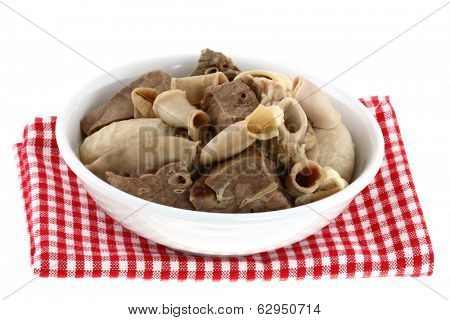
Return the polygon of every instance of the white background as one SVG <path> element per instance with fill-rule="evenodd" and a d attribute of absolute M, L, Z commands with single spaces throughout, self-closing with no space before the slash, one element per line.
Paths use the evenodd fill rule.
<path fill-rule="evenodd" d="M 399 2 L 379 0 L 365 3 L 361 1 L 211 1 L 85 1 L 19 1 L 5 0 L 7 4 L 108 71 L 119 65 L 150 57 L 178 53 L 199 52 L 201 48 L 208 47 L 227 53 L 290 61 L 322 79 L 331 79 L 442 5 L 442 1 Z M 258 303 L 321 303 L 322 314 L 303 318 L 330 319 L 375 319 L 400 317 L 404 319 L 448 319 L 449 302 L 415 279 L 407 278 L 368 279 L 237 283 L 189 282 L 184 283 L 117 279 L 37 279 L 0 304 L 0 319 L 17 319 L 23 316 L 36 319 L 92 319 L 96 317 L 115 319 L 141 318 L 127 315 L 127 305 L 191 304 L 238 305 L 256 308 Z M 336 80 L 334 84 L 355 97 L 390 94 L 398 116 L 412 171 L 431 236 L 436 258 L 434 275 L 419 280 L 449 298 L 449 198 L 450 128 L 449 74 L 450 5 L 443 9 L 396 40 Z M 0 185 L 1 209 L 0 232 L 0 297 L 5 296 L 33 278 L 29 263 L 28 238 L 11 145 L 20 139 L 23 126 L 35 116 L 56 115 L 68 98 L 87 81 L 102 72 L 5 7 L 0 2 L 0 99 L 2 114 L 0 129 L 2 177 Z M 282 316 L 262 316 L 258 319 L 282 319 Z M 199 319 L 203 317 L 184 316 L 180 319 Z M 235 319 L 257 318 L 248 314 Z"/>

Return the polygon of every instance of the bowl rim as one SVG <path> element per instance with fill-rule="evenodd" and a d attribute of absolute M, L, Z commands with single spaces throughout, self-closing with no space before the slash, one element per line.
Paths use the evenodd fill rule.
<path fill-rule="evenodd" d="M 352 102 L 352 105 L 360 105 L 360 111 L 367 118 L 368 130 L 373 135 L 371 143 L 373 148 L 374 156 L 367 160 L 366 167 L 357 178 L 350 183 L 346 188 L 335 194 L 307 205 L 274 211 L 262 212 L 250 214 L 246 213 L 219 213 L 181 209 L 155 203 L 133 196 L 110 185 L 93 174 L 82 164 L 77 155 L 70 147 L 65 129 L 72 115 L 75 111 L 80 96 L 86 93 L 93 84 L 102 83 L 106 85 L 121 81 L 127 82 L 120 75 L 140 65 L 161 63 L 161 61 L 173 61 L 173 65 L 178 61 L 184 61 L 188 59 L 198 58 L 198 54 L 189 53 L 148 58 L 119 66 L 90 80 L 71 97 L 65 107 L 57 114 L 56 129 L 56 140 L 61 155 L 68 166 L 83 183 L 96 190 L 96 192 L 134 209 L 133 213 L 142 209 L 147 213 L 151 210 L 152 215 L 179 220 L 188 220 L 192 222 L 207 222 L 216 224 L 237 224 L 249 222 L 263 222 L 272 220 L 276 217 L 277 219 L 288 219 L 295 218 L 299 215 L 320 215 L 325 219 L 320 213 L 330 209 L 343 202 L 351 200 L 371 182 L 380 168 L 384 157 L 384 139 L 379 124 L 367 108 L 363 107 L 359 101 L 351 97 L 336 87 L 302 71 L 301 74 L 315 83 L 327 83 L 324 91 L 328 94 L 337 98 Z M 233 55 L 233 61 L 249 61 L 263 65 L 269 65 L 275 70 L 277 64 L 266 60 Z"/>

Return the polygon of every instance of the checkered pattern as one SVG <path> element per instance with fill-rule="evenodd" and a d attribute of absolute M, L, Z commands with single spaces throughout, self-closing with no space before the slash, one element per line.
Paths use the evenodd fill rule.
<path fill-rule="evenodd" d="M 140 237 L 124 228 L 107 216 L 87 194 L 84 188 L 60 157 L 55 138 L 55 128 L 56 118 L 38 118 L 24 129 L 24 141 L 15 146 L 17 157 L 30 238 L 32 268 L 36 274 L 42 277 L 120 277 L 154 279 L 237 280 L 304 278 L 319 278 L 323 277 L 340 278 L 379 276 L 410 276 L 431 275 L 433 268 L 433 253 L 419 201 L 415 191 L 395 114 L 388 97 L 373 97 L 360 101 L 371 110 L 381 126 L 385 139 L 386 157 L 374 181 L 358 195 L 345 211 L 333 222 L 315 235 L 287 247 L 246 257 L 219 258 L 191 256 L 179 253 Z"/>

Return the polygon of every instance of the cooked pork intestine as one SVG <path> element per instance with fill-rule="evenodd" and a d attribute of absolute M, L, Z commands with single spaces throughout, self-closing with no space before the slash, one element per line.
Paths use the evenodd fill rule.
<path fill-rule="evenodd" d="M 266 79 L 274 81 L 278 83 L 283 87 L 285 92 L 285 96 L 291 96 L 292 93 L 293 83 L 292 79 L 290 77 L 279 72 L 267 70 L 262 70 L 256 69 L 258 70 L 249 70 L 241 72 L 236 78 L 238 79 L 249 75 L 257 80 L 258 79 Z"/>
<path fill-rule="evenodd" d="M 215 162 L 229 158 L 239 153 L 247 148 L 255 142 L 256 138 L 248 134 L 247 124 L 245 120 L 233 124 L 224 129 L 206 144 L 201 151 L 200 158 L 200 164 L 205 165 L 209 165 Z"/>
<path fill-rule="evenodd" d="M 126 146 L 114 150 L 103 155 L 90 164 L 85 167 L 102 179 L 104 179 L 105 172 L 109 171 L 122 176 L 136 176 L 153 172 L 157 170 L 164 165 L 172 162 L 185 161 L 189 167 L 193 164 L 200 141 L 194 142 L 181 137 L 169 136 L 156 136 L 150 135 L 144 139 L 136 138 L 127 142 Z"/>
<path fill-rule="evenodd" d="M 248 134 L 252 137 L 259 140 L 268 140 L 273 138 L 279 135 L 279 127 L 284 121 L 283 115 L 283 111 L 277 106 L 265 106 L 261 104 L 245 119 L 247 128 Z"/>
<path fill-rule="evenodd" d="M 86 115 L 80 124 L 87 137 L 80 147 L 80 159 L 86 167 L 102 179 L 107 179 L 113 186 L 147 200 L 180 208 L 217 212 L 253 212 L 277 210 L 289 207 L 293 204 L 302 205 L 330 196 L 346 187 L 353 174 L 355 158 L 354 147 L 351 136 L 341 121 L 341 115 L 333 106 L 325 93 L 312 83 L 300 76 L 293 79 L 278 72 L 266 70 L 250 70 L 242 72 L 222 53 L 207 49 L 202 51 L 197 68 L 189 77 L 173 78 L 161 71 L 151 72 L 142 76 L 120 91 L 103 105 Z M 281 176 L 287 192 L 279 190 L 280 178 L 267 178 L 255 159 L 246 164 L 237 159 L 255 150 L 274 166 L 272 173 Z M 193 176 L 194 185 L 188 172 L 194 165 L 200 171 Z M 186 166 L 177 171 L 169 168 L 181 163 Z M 159 187 L 163 197 L 158 199 L 153 196 Z M 165 174 L 174 171 L 172 184 Z M 177 188 L 180 180 L 186 182 L 183 188 Z M 256 165 L 257 175 L 249 174 Z M 183 179 L 175 180 L 179 172 Z M 223 172 L 218 166 L 229 168 Z"/>
<path fill-rule="evenodd" d="M 312 193 L 317 189 L 324 178 L 324 173 L 320 165 L 316 162 L 305 158 L 301 161 L 295 164 L 292 168 L 290 172 L 286 177 L 284 182 L 287 190 L 292 196 L 299 196 L 306 193 Z"/>
<path fill-rule="evenodd" d="M 177 89 L 178 90 L 169 90 L 158 95 L 154 102 L 153 107 L 155 114 L 168 124 L 174 127 L 188 129 L 189 136 L 195 141 L 201 140 L 203 130 L 205 130 L 210 121 L 209 116 L 203 111 L 198 109 L 188 102 L 185 92 Z"/>
<path fill-rule="evenodd" d="M 324 177 L 319 186 L 316 190 L 312 193 L 303 194 L 297 197 L 295 201 L 295 205 L 298 206 L 308 204 L 320 200 L 338 192 L 344 189 L 348 184 L 345 180 L 341 178 L 337 172 L 333 169 L 329 167 L 323 167 Z"/>
<path fill-rule="evenodd" d="M 152 88 L 144 88 L 140 87 L 133 90 L 131 95 L 134 108 L 134 118 L 157 118 L 157 116 L 153 110 L 153 104 L 158 94 L 156 90 Z"/>
<path fill-rule="evenodd" d="M 296 163 L 304 159 L 304 155 L 305 145 L 308 122 L 306 114 L 295 99 L 289 97 L 282 100 L 279 104 L 280 109 L 283 111 L 284 122 L 279 127 L 280 134 L 278 138 L 278 146 L 279 144 L 278 156 L 279 160 L 286 166 L 290 167 L 292 163 Z"/>
<path fill-rule="evenodd" d="M 300 103 L 308 118 L 312 123 L 313 127 L 324 129 L 330 129 L 335 127 L 339 124 L 341 117 L 340 113 L 335 109 L 328 98 L 325 93 L 320 90 L 317 86 L 300 76 L 298 76 L 294 79 L 293 86 L 293 97 Z"/>
<path fill-rule="evenodd" d="M 268 140 L 279 135 L 278 128 L 283 120 L 281 109 L 277 106 L 266 107 L 260 104 L 246 119 L 229 126 L 220 132 L 202 149 L 200 157 L 200 164 L 206 165 L 229 158 L 239 153 L 247 148 L 257 140 Z"/>
<path fill-rule="evenodd" d="M 330 167 L 338 172 L 340 176 L 349 183 L 352 177 L 354 168 L 355 156 L 354 144 L 351 136 L 346 127 L 341 123 L 333 129 L 323 129 L 315 128 L 315 132 L 317 137 L 317 143 L 314 148 L 306 152 L 308 159 L 314 160 L 323 167 Z"/>
<path fill-rule="evenodd" d="M 103 155 L 120 148 L 127 146 L 130 140 L 139 139 L 145 139 L 148 135 L 159 136 L 173 136 L 175 132 L 174 128 L 168 125 L 158 118 L 143 118 L 141 119 L 133 119 L 120 121 L 109 124 L 86 138 L 81 145 L 79 150 L 81 162 L 86 165 L 91 163 Z"/>
<path fill-rule="evenodd" d="M 229 82 L 225 74 L 221 72 L 216 73 L 180 78 L 172 78 L 171 83 L 171 90 L 178 89 L 184 91 L 189 102 L 194 105 L 199 105 L 202 100 L 204 96 L 205 90 L 208 86 L 219 85 Z"/>

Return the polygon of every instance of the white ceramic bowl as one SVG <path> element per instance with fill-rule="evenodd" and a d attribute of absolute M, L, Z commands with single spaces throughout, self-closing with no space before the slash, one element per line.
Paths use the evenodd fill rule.
<path fill-rule="evenodd" d="M 57 142 L 62 156 L 68 165 L 79 178 L 95 201 L 113 218 L 129 229 L 144 237 L 177 250 L 206 255 L 246 255 L 278 248 L 303 239 L 317 232 L 338 216 L 358 193 L 371 182 L 380 167 L 384 153 L 384 145 L 381 131 L 375 119 L 361 103 L 329 85 L 322 89 L 328 94 L 334 105 L 342 115 L 342 119 L 352 135 L 356 148 L 356 163 L 353 182 L 341 192 L 306 206 L 277 211 L 251 214 L 222 214 L 184 210 L 152 203 L 130 195 L 115 188 L 98 178 L 84 167 L 78 157 L 78 149 L 81 142 L 80 119 L 90 110 L 99 106 L 124 85 L 109 75 L 105 74 L 90 82 L 75 95 L 58 117 L 56 130 Z M 161 69 L 176 77 L 188 75 L 196 66 L 198 54 L 156 58 L 124 66 L 110 72 L 117 78 L 128 83 L 147 71 Z M 294 61 L 278 64 L 254 58 L 233 57 L 234 62 L 242 69 L 269 69 L 279 71 L 292 76 L 302 74 L 319 86 L 322 82 L 301 71 Z"/>

